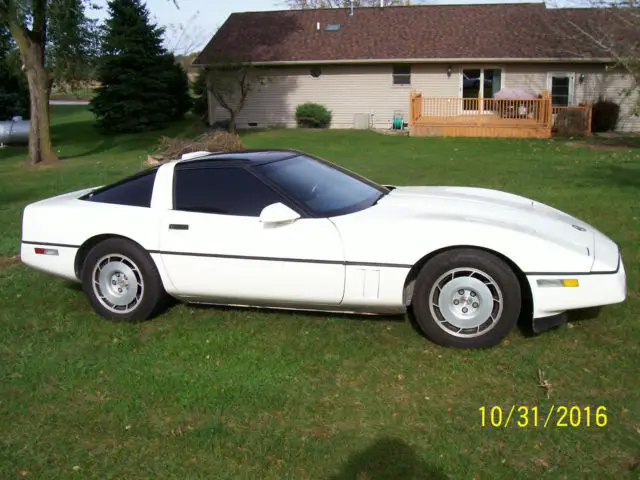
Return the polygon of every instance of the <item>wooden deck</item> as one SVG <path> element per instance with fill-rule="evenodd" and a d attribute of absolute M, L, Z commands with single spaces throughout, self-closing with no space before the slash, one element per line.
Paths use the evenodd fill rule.
<path fill-rule="evenodd" d="M 413 136 L 448 136 L 481 137 L 540 138 L 548 138 L 552 136 L 554 123 L 559 111 L 557 107 L 552 107 L 551 97 L 548 92 L 544 92 L 539 99 L 493 99 L 473 98 L 423 97 L 421 93 L 412 92 L 410 98 L 409 133 Z M 588 130 L 590 133 L 590 109 L 588 113 Z M 586 106 L 561 108 L 587 109 Z"/>

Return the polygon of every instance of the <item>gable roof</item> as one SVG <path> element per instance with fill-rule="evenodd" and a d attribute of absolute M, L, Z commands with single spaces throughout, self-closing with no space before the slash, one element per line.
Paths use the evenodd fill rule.
<path fill-rule="evenodd" d="M 599 22 L 598 9 L 547 9 L 543 3 L 517 3 L 513 4 L 435 5 L 357 8 L 352 17 L 348 9 L 291 10 L 236 13 L 232 14 L 209 42 L 195 61 L 193 65 L 206 65 L 222 61 L 262 63 L 371 61 L 482 59 L 522 60 L 527 59 L 602 59 L 604 51 L 591 42 L 566 41 L 567 21 L 582 22 Z M 340 24 L 339 31 L 326 31 L 328 24 Z"/>

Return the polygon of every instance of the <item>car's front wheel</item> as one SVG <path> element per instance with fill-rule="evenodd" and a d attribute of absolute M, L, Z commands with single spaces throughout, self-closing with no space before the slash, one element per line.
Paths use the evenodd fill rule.
<path fill-rule="evenodd" d="M 521 293 L 518 279 L 509 265 L 496 256 L 482 250 L 466 248 L 442 252 L 426 263 L 418 275 L 412 299 L 412 307 L 417 322 L 427 338 L 440 345 L 471 348 L 491 347 L 500 342 L 517 323 L 521 308 Z"/>
<path fill-rule="evenodd" d="M 83 264 L 82 275 L 83 289 L 95 311 L 106 319 L 132 322 L 146 320 L 155 314 L 162 305 L 166 295 L 156 267 L 148 253 L 132 242 L 119 238 L 112 238 L 101 242 L 90 250 Z"/>

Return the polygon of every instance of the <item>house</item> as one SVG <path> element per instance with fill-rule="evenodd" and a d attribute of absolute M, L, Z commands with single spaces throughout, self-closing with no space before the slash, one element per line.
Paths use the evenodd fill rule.
<path fill-rule="evenodd" d="M 538 94 L 549 90 L 554 106 L 575 105 L 602 97 L 620 104 L 621 111 L 617 129 L 621 131 L 640 131 L 640 117 L 634 115 L 637 93 L 626 95 L 625 91 L 634 85 L 634 78 L 620 68 L 611 69 L 614 54 L 602 45 L 600 34 L 610 27 L 618 29 L 615 33 L 620 42 L 639 37 L 634 29 L 624 32 L 619 27 L 620 23 L 603 9 L 585 8 L 548 8 L 542 3 L 431 5 L 346 9 L 296 10 L 236 13 L 229 17 L 193 63 L 200 67 L 224 63 L 251 63 L 268 81 L 257 84 L 247 97 L 244 107 L 236 119 L 237 128 L 281 126 L 295 126 L 294 112 L 297 105 L 309 101 L 323 104 L 333 112 L 332 128 L 351 128 L 365 116 L 374 128 L 390 128 L 396 115 L 409 116 L 410 91 L 420 91 L 424 97 L 455 98 L 490 98 L 503 87 L 524 87 Z M 211 123 L 228 118 L 227 113 L 209 94 L 209 115 Z"/>

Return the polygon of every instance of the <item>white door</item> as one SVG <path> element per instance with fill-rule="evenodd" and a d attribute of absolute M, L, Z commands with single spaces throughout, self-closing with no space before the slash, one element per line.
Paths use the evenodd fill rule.
<path fill-rule="evenodd" d="M 276 305 L 300 304 L 339 305 L 344 293 L 345 267 L 342 243 L 336 227 L 330 220 L 321 218 L 300 218 L 291 223 L 271 225 L 262 223 L 259 218 L 260 211 L 268 205 L 282 201 L 281 197 L 244 169 L 235 167 L 176 171 L 175 210 L 168 210 L 162 221 L 160 237 L 161 257 L 171 281 L 181 295 L 224 303 Z"/>
<path fill-rule="evenodd" d="M 556 72 L 551 72 L 548 76 L 548 83 L 547 88 L 551 93 L 553 106 L 569 106 L 574 104 L 574 73 Z"/>

